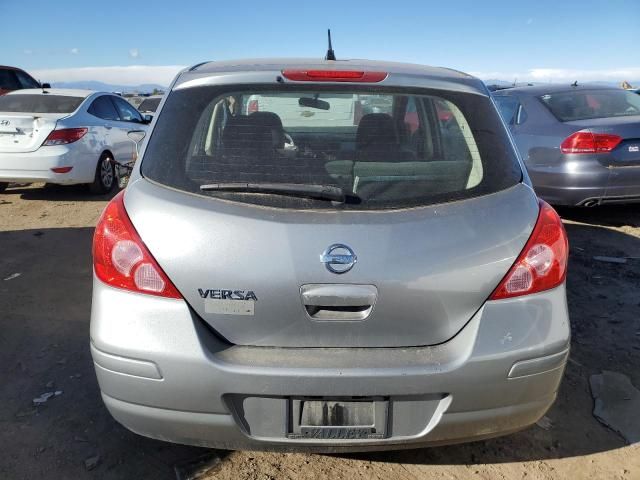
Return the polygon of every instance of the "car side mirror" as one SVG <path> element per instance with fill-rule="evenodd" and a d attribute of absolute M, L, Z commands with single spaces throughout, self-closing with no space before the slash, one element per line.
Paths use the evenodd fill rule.
<path fill-rule="evenodd" d="M 145 114 L 144 116 L 143 114 L 143 123 L 146 124 L 150 124 L 153 119 L 153 116 L 149 114 Z"/>
<path fill-rule="evenodd" d="M 42 83 L 41 86 L 43 89 L 49 89 L 51 88 L 51 84 L 49 83 Z"/>

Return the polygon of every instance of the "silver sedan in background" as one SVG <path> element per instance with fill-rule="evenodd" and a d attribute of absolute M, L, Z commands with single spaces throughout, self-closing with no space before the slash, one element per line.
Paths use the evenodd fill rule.
<path fill-rule="evenodd" d="M 509 126 L 537 193 L 551 204 L 574 206 L 593 206 L 603 204 L 640 202 L 640 96 L 631 91 L 609 87 L 576 84 L 572 85 L 550 85 L 530 86 L 499 90 L 492 94 L 505 121 Z"/>

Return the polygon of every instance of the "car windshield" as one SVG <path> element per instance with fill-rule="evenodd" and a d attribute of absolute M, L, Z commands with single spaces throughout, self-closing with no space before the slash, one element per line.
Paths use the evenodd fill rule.
<path fill-rule="evenodd" d="M 73 112 L 77 109 L 84 99 L 83 97 L 79 97 L 47 94 L 9 94 L 4 96 L 0 96 L 0 112 L 44 113 L 69 113 Z"/>
<path fill-rule="evenodd" d="M 147 98 L 142 101 L 138 106 L 138 110 L 141 112 L 155 112 L 158 107 L 161 100 L 161 98 Z"/>
<path fill-rule="evenodd" d="M 540 99 L 551 111 L 558 120 L 563 121 L 584 120 L 588 119 L 640 115 L 640 96 L 621 89 L 599 89 L 595 90 L 582 90 L 541 95 Z"/>
<path fill-rule="evenodd" d="M 498 116 L 489 99 L 480 95 L 435 91 L 414 92 L 369 90 L 328 87 L 312 89 L 264 87 L 241 91 L 222 91 L 220 87 L 200 87 L 174 91 L 170 94 L 147 146 L 142 165 L 142 174 L 152 180 L 184 191 L 237 201 L 269 206 L 293 208 L 334 208 L 375 209 L 410 207 L 465 198 L 490 193 L 512 186 L 520 180 L 521 172 Z"/>

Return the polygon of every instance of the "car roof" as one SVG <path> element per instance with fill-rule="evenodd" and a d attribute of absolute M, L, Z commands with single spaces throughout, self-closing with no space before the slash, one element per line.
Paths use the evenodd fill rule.
<path fill-rule="evenodd" d="M 188 70 L 209 73 L 239 71 L 260 71 L 290 68 L 303 68 L 316 67 L 320 69 L 355 69 L 384 71 L 390 73 L 406 73 L 434 75 L 438 75 L 450 78 L 473 78 L 469 75 L 452 69 L 415 64 L 384 61 L 376 61 L 361 59 L 354 59 L 330 61 L 311 58 L 270 58 L 266 59 L 248 59 L 201 63 Z"/>
<path fill-rule="evenodd" d="M 331 61 L 314 58 L 266 58 L 264 59 L 250 59 L 206 62 L 198 64 L 181 72 L 179 82 L 181 84 L 193 78 L 212 76 L 229 73 L 252 73 L 261 72 L 265 73 L 290 69 L 341 70 L 380 71 L 389 73 L 390 75 L 407 76 L 423 79 L 428 79 L 470 87 L 478 93 L 487 95 L 487 89 L 480 80 L 468 74 L 453 69 L 415 64 L 384 61 L 376 61 L 361 59 L 350 59 Z"/>
<path fill-rule="evenodd" d="M 53 95 L 64 96 L 81 97 L 85 98 L 95 93 L 109 93 L 107 92 L 98 92 L 90 90 L 77 89 L 55 88 L 51 88 L 43 89 L 48 93 L 43 93 L 43 90 L 39 88 L 37 89 L 24 89 L 12 91 L 8 95 L 38 94 L 45 95 Z"/>
<path fill-rule="evenodd" d="M 20 68 L 11 66 L 0 65 L 0 69 L 10 70 L 19 71 L 23 71 L 23 72 L 25 71 Z"/>
<path fill-rule="evenodd" d="M 539 96 L 547 94 L 554 94 L 587 90 L 621 90 L 618 87 L 595 84 L 579 84 L 575 86 L 568 84 L 544 84 L 540 85 L 525 86 L 502 89 L 493 92 L 493 95 L 498 96 L 518 95 Z"/>

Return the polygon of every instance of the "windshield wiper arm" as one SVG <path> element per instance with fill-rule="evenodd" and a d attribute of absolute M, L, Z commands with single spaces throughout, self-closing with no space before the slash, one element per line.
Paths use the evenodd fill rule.
<path fill-rule="evenodd" d="M 259 193 L 294 196 L 313 198 L 344 203 L 348 197 L 351 199 L 359 200 L 358 196 L 345 194 L 342 188 L 330 185 L 313 185 L 301 184 L 279 183 L 243 183 L 235 182 L 233 183 L 220 183 L 201 185 L 199 190 L 204 191 L 237 192 Z"/>

